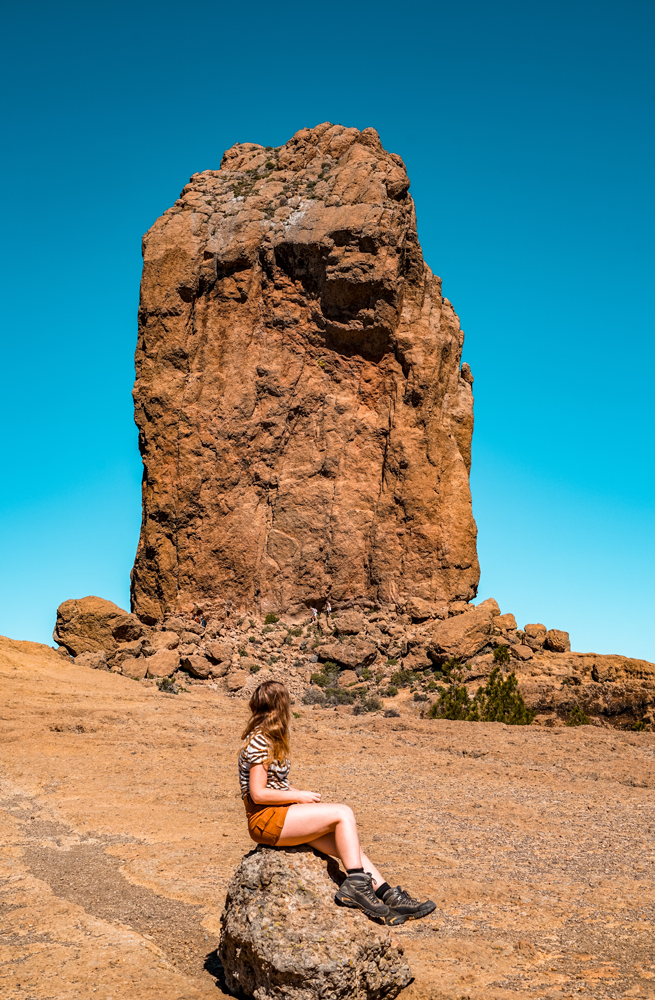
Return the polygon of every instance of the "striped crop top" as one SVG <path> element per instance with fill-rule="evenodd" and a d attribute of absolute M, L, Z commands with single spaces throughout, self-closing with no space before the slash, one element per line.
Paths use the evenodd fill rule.
<path fill-rule="evenodd" d="M 247 736 L 242 745 L 238 758 L 238 768 L 240 787 L 242 797 L 249 793 L 249 779 L 251 767 L 258 764 L 265 764 L 270 754 L 270 743 L 266 736 L 259 730 L 255 730 Z M 290 788 L 288 776 L 290 769 L 290 761 L 287 757 L 283 762 L 275 760 L 268 763 L 268 776 L 266 787 L 278 790 L 284 790 Z"/>

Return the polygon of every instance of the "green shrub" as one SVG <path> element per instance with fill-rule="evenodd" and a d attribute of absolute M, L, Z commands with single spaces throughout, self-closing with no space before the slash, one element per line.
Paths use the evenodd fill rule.
<path fill-rule="evenodd" d="M 413 700 L 416 702 L 424 702 L 428 700 L 427 694 L 418 691 L 413 694 Z"/>
<path fill-rule="evenodd" d="M 472 699 L 463 683 L 461 670 L 454 671 L 449 686 L 441 690 L 438 701 L 433 704 L 429 712 L 429 717 L 466 721 L 502 722 L 508 725 L 530 725 L 536 712 L 527 708 L 518 687 L 518 682 L 513 672 L 504 680 L 500 667 L 495 666 L 485 687 L 480 687 Z"/>
<path fill-rule="evenodd" d="M 260 671 L 261 667 L 259 664 L 251 664 L 250 668 L 250 672 L 254 674 Z"/>
<path fill-rule="evenodd" d="M 326 697 L 324 693 L 320 688 L 314 687 L 309 687 L 305 692 L 303 699 L 303 703 L 307 705 L 320 704 L 325 704 Z"/>
<path fill-rule="evenodd" d="M 501 665 L 510 663 L 510 654 L 508 646 L 502 645 L 496 648 L 493 655 L 493 662 Z"/>
<path fill-rule="evenodd" d="M 391 666 L 395 666 L 398 662 L 398 658 L 396 657 L 391 657 L 387 658 L 387 664 Z"/>
<path fill-rule="evenodd" d="M 589 724 L 590 720 L 589 718 L 579 705 L 575 705 L 570 714 L 569 720 L 566 724 L 567 726 L 572 727 Z"/>
<path fill-rule="evenodd" d="M 351 690 L 335 687 L 330 687 L 325 690 L 326 698 L 326 704 L 331 705 L 343 704 L 350 705 L 354 704 L 356 699 L 354 694 Z"/>
<path fill-rule="evenodd" d="M 250 627 L 252 628 L 256 628 L 256 623 L 254 620 L 250 619 L 249 622 Z"/>
<path fill-rule="evenodd" d="M 645 731 L 647 728 L 647 723 L 643 720 L 636 720 L 631 727 L 631 730 L 637 732 Z"/>
<path fill-rule="evenodd" d="M 362 680 L 366 681 L 371 680 L 372 676 L 371 672 L 368 668 L 364 668 L 361 675 Z"/>
<path fill-rule="evenodd" d="M 437 685 L 435 681 L 434 680 L 430 680 L 427 686 L 428 691 L 434 691 L 437 689 Z"/>
<path fill-rule="evenodd" d="M 273 665 L 279 661 L 281 657 L 278 655 L 272 654 L 269 658 L 269 665 Z"/>
<path fill-rule="evenodd" d="M 401 669 L 393 673 L 390 679 L 391 680 L 391 684 L 400 687 L 406 687 L 413 683 L 418 679 L 416 674 L 413 672 L 402 667 Z"/>
<path fill-rule="evenodd" d="M 390 685 L 383 694 L 387 697 L 395 697 L 398 693 L 398 689 L 395 685 Z"/>
<path fill-rule="evenodd" d="M 380 670 L 376 673 L 375 678 L 376 684 L 380 684 L 384 677 L 384 672 Z"/>
<path fill-rule="evenodd" d="M 301 713 L 293 711 L 295 712 L 292 713 L 294 718 L 297 719 L 301 718 Z"/>
<path fill-rule="evenodd" d="M 171 677 L 163 677 L 157 681 L 157 686 L 160 691 L 167 693 L 177 694 L 179 689 Z"/>
<path fill-rule="evenodd" d="M 266 626 L 262 629 L 263 634 L 269 634 L 275 631 L 270 625 Z"/>
<path fill-rule="evenodd" d="M 284 638 L 283 642 L 284 644 L 291 645 L 293 644 L 293 637 L 289 634 Z"/>
<path fill-rule="evenodd" d="M 276 624 L 279 620 L 279 616 L 271 612 L 266 614 L 264 621 L 265 625 L 269 625 Z"/>
<path fill-rule="evenodd" d="M 331 687 L 336 686 L 336 680 L 339 670 L 338 665 L 333 661 L 326 661 L 323 666 L 320 672 L 313 673 L 311 678 L 312 683 L 322 688 Z"/>
<path fill-rule="evenodd" d="M 287 630 L 289 636 L 299 637 L 303 635 L 303 627 L 297 626 Z"/>
<path fill-rule="evenodd" d="M 240 656 L 244 657 L 248 655 L 245 649 L 241 648 L 238 650 L 239 656 Z"/>

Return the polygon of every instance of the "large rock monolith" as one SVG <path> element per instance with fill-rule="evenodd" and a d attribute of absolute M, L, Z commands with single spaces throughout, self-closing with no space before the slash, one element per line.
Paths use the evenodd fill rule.
<path fill-rule="evenodd" d="M 220 169 L 195 174 L 177 201 L 146 233 L 136 358 L 135 409 L 144 466 L 142 530 L 132 580 L 133 608 L 144 622 L 199 608 L 209 615 L 230 609 L 295 612 L 330 597 L 333 604 L 373 599 L 391 604 L 413 597 L 436 603 L 475 596 L 479 575 L 469 484 L 473 407 L 471 370 L 461 363 L 463 336 L 457 315 L 422 256 L 407 173 L 400 157 L 385 150 L 374 128 L 359 130 L 326 123 L 300 132 L 278 149 L 244 142 L 226 151 Z"/>
<path fill-rule="evenodd" d="M 386 927 L 372 922 L 359 912 L 340 908 L 334 902 L 339 869 L 335 862 L 305 846 L 283 849 L 258 848 L 243 859 L 229 884 L 218 951 L 229 988 L 260 1000 L 311 1000 L 328 997 L 332 1000 L 384 1000 L 396 997 L 412 978 L 409 967 L 403 960 L 403 950 Z"/>

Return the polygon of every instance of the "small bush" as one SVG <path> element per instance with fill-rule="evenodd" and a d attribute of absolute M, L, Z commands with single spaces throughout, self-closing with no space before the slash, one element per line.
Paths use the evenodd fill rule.
<path fill-rule="evenodd" d="M 437 688 L 437 685 L 435 681 L 431 679 L 428 684 L 427 687 L 428 691 L 434 692 Z"/>
<path fill-rule="evenodd" d="M 249 622 L 250 627 L 252 628 L 256 628 L 256 623 L 254 620 L 250 619 Z"/>
<path fill-rule="evenodd" d="M 361 676 L 362 680 L 367 681 L 371 680 L 372 676 L 372 675 L 371 671 L 367 668 L 362 669 L 362 671 Z"/>
<path fill-rule="evenodd" d="M 418 679 L 417 675 L 413 672 L 402 667 L 401 669 L 393 673 L 391 677 L 391 684 L 400 687 L 406 687 L 417 681 Z"/>
<path fill-rule="evenodd" d="M 280 659 L 281 657 L 278 655 L 271 655 L 269 658 L 269 664 L 272 665 L 276 664 Z"/>
<path fill-rule="evenodd" d="M 383 671 L 378 671 L 375 676 L 375 680 L 377 685 L 379 685 L 383 679 L 384 675 Z"/>
<path fill-rule="evenodd" d="M 261 667 L 259 664 L 251 664 L 250 669 L 251 674 L 255 674 L 260 671 Z"/>
<path fill-rule="evenodd" d="M 157 686 L 159 690 L 165 693 L 177 694 L 179 689 L 171 677 L 164 677 L 157 681 Z"/>
<path fill-rule="evenodd" d="M 398 662 L 398 658 L 396 657 L 391 657 L 387 658 L 387 664 L 391 666 L 395 666 Z"/>
<path fill-rule="evenodd" d="M 393 708 L 389 708 L 384 711 L 384 718 L 399 718 L 400 714 L 397 709 Z"/>
<path fill-rule="evenodd" d="M 270 625 L 264 627 L 262 631 L 264 635 L 265 634 L 269 634 L 275 631 Z"/>
<path fill-rule="evenodd" d="M 245 649 L 241 648 L 238 650 L 239 656 L 244 657 L 248 655 Z"/>
<path fill-rule="evenodd" d="M 299 637 L 303 635 L 303 628 L 299 626 L 287 629 L 288 636 Z"/>
<path fill-rule="evenodd" d="M 428 699 L 428 695 L 423 692 L 417 691 L 414 693 L 413 700 L 416 702 L 426 702 Z"/>
<path fill-rule="evenodd" d="M 579 705 L 575 705 L 570 714 L 569 720 L 566 724 L 567 726 L 572 727 L 589 724 L 590 720 L 589 718 Z"/>
<path fill-rule="evenodd" d="M 264 621 L 265 625 L 269 625 L 276 624 L 279 620 L 279 616 L 273 613 L 268 613 L 265 617 Z"/>
<path fill-rule="evenodd" d="M 502 645 L 496 648 L 493 655 L 493 662 L 502 665 L 510 663 L 510 654 L 508 646 Z"/>
<path fill-rule="evenodd" d="M 645 731 L 647 728 L 647 723 L 643 720 L 636 720 L 631 727 L 631 730 L 637 732 Z"/>
<path fill-rule="evenodd" d="M 298 719 L 301 718 L 301 713 L 293 711 L 295 712 L 292 713 L 294 718 Z"/>
<path fill-rule="evenodd" d="M 265 167 L 268 169 L 272 169 L 276 166 L 275 162 L 271 160 L 267 160 L 265 163 Z"/>
<path fill-rule="evenodd" d="M 398 693 L 398 689 L 395 685 L 390 685 L 383 694 L 387 697 L 395 697 Z"/>
<path fill-rule="evenodd" d="M 293 644 L 293 638 L 291 635 L 287 635 L 284 639 L 283 642 L 284 644 L 291 645 Z"/>
<path fill-rule="evenodd" d="M 439 700 L 432 705 L 429 712 L 430 718 L 440 718 L 464 721 L 473 721 L 502 722 L 508 725 L 530 725 L 536 712 L 527 708 L 518 687 L 518 682 L 513 672 L 503 680 L 500 666 L 495 666 L 485 687 L 479 687 L 474 697 L 470 698 L 467 689 L 462 683 L 461 669 L 454 672 L 448 687 L 441 690 Z"/>
<path fill-rule="evenodd" d="M 314 687 L 309 687 L 305 692 L 303 698 L 304 705 L 325 704 L 326 698 L 325 694 L 320 688 Z"/>
<path fill-rule="evenodd" d="M 323 688 L 336 686 L 336 680 L 339 670 L 337 664 L 333 661 L 326 661 L 320 672 L 313 673 L 311 677 L 312 683 Z"/>
<path fill-rule="evenodd" d="M 336 705 L 340 704 L 351 705 L 355 703 L 355 696 L 353 692 L 346 689 L 335 687 L 326 688 L 326 704 L 331 705 Z"/>

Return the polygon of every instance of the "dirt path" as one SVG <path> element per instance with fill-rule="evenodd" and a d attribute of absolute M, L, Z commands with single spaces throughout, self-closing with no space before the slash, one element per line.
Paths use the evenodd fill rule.
<path fill-rule="evenodd" d="M 655 997 L 653 853 L 655 765 L 655 735 L 592 728 L 548 729 L 419 720 L 410 706 L 398 720 L 294 706 L 301 716 L 294 721 L 294 770 L 296 782 L 353 805 L 360 820 L 364 845 L 391 881 L 435 899 L 438 908 L 430 918 L 397 929 L 416 980 L 402 995 L 408 1000 L 580 997 Z M 128 679 L 75 667 L 41 646 L 0 640 L 1 840 L 0 996 L 25 1000 L 80 997 L 125 1000 L 216 997 L 225 995 L 210 956 L 216 945 L 226 884 L 240 857 L 250 848 L 235 780 L 234 759 L 246 706 L 199 685 L 177 698 Z"/>

